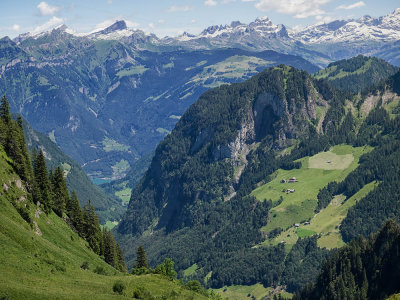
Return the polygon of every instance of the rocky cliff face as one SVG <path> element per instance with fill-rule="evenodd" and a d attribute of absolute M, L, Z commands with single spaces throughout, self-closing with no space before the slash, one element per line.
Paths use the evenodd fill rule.
<path fill-rule="evenodd" d="M 119 228 L 120 232 L 142 233 L 150 224 L 157 224 L 154 228 L 173 230 L 202 222 L 202 206 L 230 199 L 235 193 L 235 188 L 247 163 L 247 156 L 257 145 L 262 144 L 274 151 L 279 151 L 289 146 L 307 132 L 310 122 L 316 119 L 316 106 L 327 104 L 314 85 L 314 81 L 308 74 L 286 66 L 281 66 L 276 68 L 272 68 L 254 77 L 245 83 L 222 87 L 205 93 L 183 116 L 173 131 L 158 147 L 150 168 L 142 181 L 133 193 L 127 213 Z"/>

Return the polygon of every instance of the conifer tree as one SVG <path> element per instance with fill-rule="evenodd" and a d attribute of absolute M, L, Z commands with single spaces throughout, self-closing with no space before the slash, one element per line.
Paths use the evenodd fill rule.
<path fill-rule="evenodd" d="M 66 182 L 64 178 L 63 172 L 60 166 L 58 166 L 51 177 L 54 199 L 53 197 L 53 202 L 54 210 L 57 215 L 61 217 L 66 208 L 66 204 L 68 201 L 69 196 Z"/>
<path fill-rule="evenodd" d="M 116 252 L 116 243 L 113 237 L 111 232 L 105 228 L 104 227 L 103 232 L 104 256 L 105 260 L 108 264 L 109 264 L 114 267 L 116 266 L 117 257 Z"/>
<path fill-rule="evenodd" d="M 8 124 L 11 122 L 11 117 L 9 103 L 5 95 L 4 95 L 1 101 L 0 108 L 0 116 L 5 123 Z"/>
<path fill-rule="evenodd" d="M 137 250 L 137 254 L 135 268 L 148 268 L 148 263 L 146 254 L 144 248 L 140 245 Z"/>
<path fill-rule="evenodd" d="M 80 205 L 79 200 L 75 191 L 73 191 L 72 194 L 71 198 L 68 198 L 67 204 L 66 208 L 67 214 L 71 220 L 75 228 L 82 237 L 86 237 L 83 228 L 83 214 Z"/>
<path fill-rule="evenodd" d="M 43 206 L 44 210 L 47 214 L 51 212 L 52 206 L 52 199 L 50 183 L 44 155 L 42 149 L 41 149 L 34 161 L 34 172 L 35 180 L 37 191 L 38 200 Z"/>
<path fill-rule="evenodd" d="M 100 254 L 101 250 L 101 242 L 102 236 L 100 227 L 99 220 L 95 212 L 94 208 L 89 201 L 88 205 L 85 205 L 83 213 L 83 222 L 85 237 L 89 244 L 89 245 L 96 254 Z"/>
<path fill-rule="evenodd" d="M 118 265 L 118 269 L 122 272 L 127 272 L 127 269 L 125 261 L 122 250 L 121 249 L 118 243 L 116 243 L 116 250 Z"/>

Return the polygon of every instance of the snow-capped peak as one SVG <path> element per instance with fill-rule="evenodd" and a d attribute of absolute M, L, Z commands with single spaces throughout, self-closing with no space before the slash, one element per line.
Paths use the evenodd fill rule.
<path fill-rule="evenodd" d="M 343 42 L 370 41 L 391 41 L 400 39 L 400 9 L 396 9 L 394 12 L 382 17 L 375 19 L 368 15 L 366 15 L 358 19 L 345 20 L 338 20 L 325 24 L 320 24 L 307 27 L 305 30 L 292 34 L 292 37 L 305 43 L 320 43 L 326 42 L 330 43 Z"/>

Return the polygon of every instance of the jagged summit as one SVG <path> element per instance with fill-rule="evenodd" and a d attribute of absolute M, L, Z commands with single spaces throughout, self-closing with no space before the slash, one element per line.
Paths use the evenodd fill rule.
<path fill-rule="evenodd" d="M 376 18 L 366 15 L 358 19 L 342 20 L 336 20 L 329 23 L 313 25 L 308 27 L 304 30 L 296 33 L 293 33 L 291 37 L 296 40 L 300 40 L 304 43 L 310 43 L 312 44 L 328 42 L 328 43 L 341 42 L 372 41 L 392 41 L 400 39 L 400 8 L 387 15 L 382 17 Z"/>
<path fill-rule="evenodd" d="M 117 31 L 119 31 L 127 29 L 127 26 L 125 21 L 123 20 L 119 20 L 117 21 L 108 27 L 96 33 L 103 34 L 108 34 Z"/>

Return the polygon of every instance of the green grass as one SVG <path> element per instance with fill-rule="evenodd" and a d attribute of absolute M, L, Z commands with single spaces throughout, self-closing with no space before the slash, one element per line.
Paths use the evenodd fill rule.
<path fill-rule="evenodd" d="M 141 75 L 149 69 L 142 65 L 138 65 L 140 66 L 135 66 L 125 69 L 119 71 L 116 75 L 120 78 L 127 76 L 137 75 Z"/>
<path fill-rule="evenodd" d="M 198 265 L 197 264 L 193 264 L 193 265 L 183 271 L 183 273 L 185 277 L 193 275 L 197 270 L 198 269 Z"/>
<path fill-rule="evenodd" d="M 103 146 L 103 150 L 107 152 L 114 151 L 120 151 L 125 152 L 129 151 L 130 147 L 126 145 L 118 143 L 118 142 L 107 137 L 105 137 L 102 142 Z"/>
<path fill-rule="evenodd" d="M 206 87 L 211 88 L 216 87 L 226 82 L 226 79 L 230 79 L 241 78 L 244 76 L 249 76 L 253 75 L 257 73 L 257 67 L 268 67 L 273 65 L 275 63 L 272 61 L 267 61 L 259 58 L 247 56 L 235 55 L 215 64 L 204 67 L 203 71 L 192 78 L 187 84 L 192 83 L 204 85 Z M 209 82 L 206 84 L 205 82 Z"/>
<path fill-rule="evenodd" d="M 170 131 L 164 128 L 158 128 L 155 130 L 159 133 L 164 134 L 169 134 L 170 132 Z"/>
<path fill-rule="evenodd" d="M 117 226 L 119 222 L 117 221 L 112 221 L 108 220 L 104 225 L 104 227 L 108 229 L 108 230 L 112 230 L 115 226 Z"/>
<path fill-rule="evenodd" d="M 339 195 L 334 198 L 327 207 L 316 214 L 310 219 L 310 224 L 308 225 L 301 224 L 299 228 L 290 227 L 289 229 L 284 231 L 271 241 L 267 241 L 266 244 L 277 244 L 283 241 L 285 242 L 287 247 L 294 245 L 297 241 L 298 237 L 302 238 L 308 236 L 315 234 L 319 234 L 318 243 L 319 246 L 329 249 L 342 247 L 344 244 L 339 231 L 339 227 L 341 223 L 346 216 L 349 209 L 376 187 L 377 183 L 373 182 L 366 185 L 358 192 L 347 200 L 346 200 L 344 195 Z"/>
<path fill-rule="evenodd" d="M 302 228 L 298 228 L 296 231 L 297 236 L 300 238 L 302 238 L 312 236 L 317 233 L 314 231 Z"/>
<path fill-rule="evenodd" d="M 23 189 L 18 187 L 18 177 L 7 162 L 8 158 L 4 155 L 4 151 L 0 148 L 0 187 L 1 193 L 0 204 L 0 297 L 6 295 L 13 299 L 131 299 L 135 288 L 142 287 L 156 297 L 171 295 L 172 291 L 177 295 L 176 299 L 205 299 L 205 297 L 187 290 L 176 283 L 158 275 L 134 276 L 118 272 L 90 250 L 86 242 L 82 239 L 60 218 L 53 213 L 48 216 L 42 213 L 38 218 L 34 216 L 35 206 L 27 202 L 31 208 L 31 215 L 41 232 L 41 236 L 34 232 L 35 227 L 31 228 L 29 224 L 23 220 L 9 201 L 23 196 L 28 197 Z M 112 290 L 113 284 L 118 280 L 122 281 L 127 287 L 124 295 L 116 295 Z M 100 275 L 93 272 L 96 267 L 102 267 L 107 275 Z M 79 267 L 87 260 L 90 270 L 84 270 Z M 7 183 L 9 187 L 8 191 L 3 190 L 3 183 Z"/>
<path fill-rule="evenodd" d="M 224 298 L 231 300 L 235 300 L 250 299 L 253 297 L 256 299 L 264 299 L 268 296 L 273 297 L 274 289 L 270 287 L 266 288 L 261 284 L 258 283 L 250 286 L 238 285 L 229 286 L 213 290 Z M 281 291 L 277 293 L 287 298 L 291 298 L 293 296 L 281 289 Z"/>
<path fill-rule="evenodd" d="M 285 230 L 296 223 L 300 223 L 306 221 L 314 216 L 314 211 L 317 205 L 317 197 L 318 191 L 332 181 L 338 181 L 342 180 L 353 170 L 357 167 L 359 158 L 364 153 L 371 150 L 367 147 L 360 147 L 356 148 L 346 145 L 341 145 L 333 147 L 329 152 L 319 153 L 310 158 L 306 157 L 299 160 L 302 164 L 301 169 L 285 170 L 280 169 L 275 172 L 274 177 L 271 181 L 255 189 L 251 194 L 261 201 L 265 199 L 270 199 L 276 203 L 282 196 L 283 202 L 270 210 L 270 221 L 262 230 L 268 232 L 279 227 Z M 292 183 L 281 183 L 281 179 L 288 179 L 296 176 L 298 182 Z M 295 193 L 290 193 L 282 192 L 283 189 L 295 189 Z M 331 159 L 331 163 L 326 163 L 327 158 Z M 336 168 L 331 168 L 333 164 Z"/>
<path fill-rule="evenodd" d="M 253 296 L 257 299 L 264 299 L 272 290 L 272 288 L 265 288 L 260 284 L 254 284 L 256 285 L 246 286 L 240 286 L 234 285 L 235 286 L 222 287 L 224 288 L 213 290 L 216 292 L 222 296 L 222 297 L 227 298 L 230 300 L 236 300 L 249 299 Z M 250 293 L 250 297 L 248 296 Z"/>
<path fill-rule="evenodd" d="M 67 163 L 62 163 L 61 166 L 63 170 L 64 174 L 64 177 L 67 177 L 69 173 L 70 172 L 72 167 Z"/>
<path fill-rule="evenodd" d="M 129 162 L 123 159 L 122 159 L 114 165 L 112 167 L 113 173 L 113 177 L 117 178 L 123 175 L 127 172 L 130 167 L 130 166 Z"/>
<path fill-rule="evenodd" d="M 121 190 L 115 192 L 115 195 L 121 199 L 123 204 L 126 205 L 128 204 L 131 196 L 132 189 L 130 188 L 125 188 Z"/>

